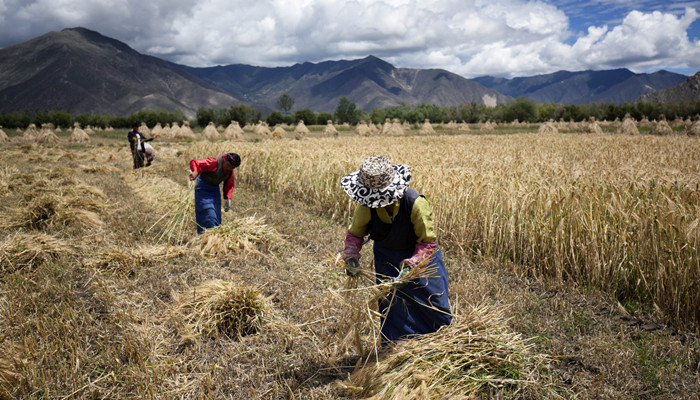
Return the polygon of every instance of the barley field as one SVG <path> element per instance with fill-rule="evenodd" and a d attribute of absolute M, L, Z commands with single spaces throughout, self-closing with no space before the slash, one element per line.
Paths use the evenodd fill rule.
<path fill-rule="evenodd" d="M 526 129 L 497 130 L 492 134 L 445 134 L 359 137 L 348 128 L 331 138 L 312 127 L 311 134 L 277 140 L 249 132 L 239 139 L 157 139 L 154 166 L 133 171 L 125 132 L 92 134 L 89 143 L 70 143 L 65 132 L 57 142 L 42 144 L 16 135 L 0 147 L 0 399 L 348 399 L 503 398 L 507 399 L 696 398 L 700 395 L 700 341 L 697 336 L 700 304 L 699 218 L 700 140 L 679 135 L 669 137 L 577 134 L 538 134 Z M 338 258 L 354 205 L 339 186 L 340 177 L 357 169 L 363 158 L 379 153 L 412 167 L 412 186 L 430 200 L 449 275 L 454 324 L 432 335 L 403 341 L 384 349 L 378 347 L 374 281 L 369 244 L 363 251 L 363 275 L 348 279 Z M 187 179 L 189 160 L 233 151 L 241 155 L 231 211 L 223 214 L 223 226 L 195 235 L 192 185 Z"/>

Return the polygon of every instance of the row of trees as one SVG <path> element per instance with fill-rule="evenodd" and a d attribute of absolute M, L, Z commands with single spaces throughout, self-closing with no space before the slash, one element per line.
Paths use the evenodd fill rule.
<path fill-rule="evenodd" d="M 457 121 L 476 123 L 490 120 L 498 122 L 510 122 L 516 120 L 523 122 L 542 122 L 550 120 L 581 121 L 592 116 L 599 120 L 623 119 L 626 113 L 639 120 L 645 117 L 658 120 L 663 115 L 669 120 L 677 118 L 691 118 L 700 114 L 700 102 L 658 103 L 599 103 L 572 105 L 545 103 L 537 104 L 533 101 L 522 97 L 508 104 L 500 104 L 495 107 L 474 103 L 443 107 L 427 104 L 409 105 L 405 103 L 392 108 L 375 108 L 369 113 L 356 107 L 355 103 L 344 97 L 340 99 L 334 113 L 323 112 L 317 113 L 309 109 L 300 109 L 288 114 L 294 102 L 290 97 L 280 98 L 278 105 L 285 113 L 274 111 L 264 119 L 271 126 L 282 123 L 292 124 L 302 120 L 308 125 L 323 125 L 329 120 L 339 123 L 357 124 L 361 120 L 378 124 L 388 119 L 420 123 L 427 119 L 434 123 Z M 66 128 L 77 122 L 82 126 L 128 128 L 134 123 L 144 122 L 151 128 L 157 123 L 181 122 L 187 119 L 181 111 L 171 112 L 163 110 L 155 111 L 143 110 L 125 117 L 114 117 L 102 114 L 93 116 L 84 114 L 74 116 L 64 111 L 47 111 L 30 114 L 26 112 L 0 114 L 0 127 L 25 129 L 31 122 L 39 126 L 45 122 Z M 226 126 L 232 121 L 238 121 L 242 126 L 248 123 L 255 123 L 263 119 L 261 111 L 245 105 L 240 105 L 222 109 L 200 108 L 191 124 L 203 127 L 210 122 Z"/>
<path fill-rule="evenodd" d="M 111 127 L 119 129 L 124 129 L 129 128 L 135 123 L 140 124 L 142 121 L 152 128 L 157 123 L 181 122 L 187 119 L 183 112 L 179 111 L 173 112 L 162 110 L 157 111 L 143 110 L 128 116 L 109 116 L 105 114 L 94 115 L 80 114 L 73 116 L 68 112 L 59 110 L 60 111 L 44 111 L 31 114 L 24 112 L 17 112 L 4 114 L 0 114 L 0 126 L 7 128 L 18 128 L 23 129 L 33 123 L 38 127 L 45 123 L 52 123 L 56 126 L 64 128 L 72 128 L 75 122 L 79 123 L 82 127 L 91 126 L 97 128 L 102 128 Z"/>

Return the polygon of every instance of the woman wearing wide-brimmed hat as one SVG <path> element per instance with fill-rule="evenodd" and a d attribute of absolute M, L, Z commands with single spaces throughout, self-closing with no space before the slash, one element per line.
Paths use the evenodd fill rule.
<path fill-rule="evenodd" d="M 373 251 L 377 282 L 398 277 L 404 268 L 412 268 L 423 262 L 427 262 L 436 269 L 428 278 L 420 278 L 405 285 L 393 292 L 385 299 L 380 300 L 379 311 L 383 315 L 381 323 L 382 343 L 393 341 L 410 335 L 430 333 L 451 322 L 451 316 L 448 298 L 448 279 L 441 253 L 436 241 L 430 205 L 425 197 L 410 187 L 411 172 L 407 165 L 392 165 L 386 156 L 371 156 L 362 162 L 360 169 L 342 178 L 341 185 L 347 194 L 358 204 L 355 209 L 352 222 L 346 234 L 343 256 L 350 274 L 356 273 L 365 236 L 374 241 Z"/>
<path fill-rule="evenodd" d="M 216 157 L 211 158 L 190 160 L 190 169 L 189 180 L 196 180 L 195 191 L 195 214 L 198 234 L 203 233 L 204 229 L 219 226 L 221 222 L 221 194 L 219 190 L 219 184 L 223 182 L 224 211 L 229 212 L 230 202 L 235 181 L 234 169 L 240 165 L 241 159 L 237 153 L 229 153 Z"/>

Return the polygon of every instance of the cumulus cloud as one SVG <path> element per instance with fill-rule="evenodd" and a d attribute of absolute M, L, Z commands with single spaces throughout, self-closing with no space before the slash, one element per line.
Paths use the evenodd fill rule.
<path fill-rule="evenodd" d="M 207 66 L 239 63 L 263 66 L 285 66 L 300 62 L 358 58 L 373 54 L 401 67 L 422 68 L 441 68 L 470 77 L 482 75 L 522 76 L 553 72 L 560 69 L 575 70 L 625 67 L 640 70 L 667 68 L 700 68 L 700 44 L 688 38 L 687 31 L 698 18 L 698 12 L 691 6 L 678 11 L 677 6 L 654 10 L 644 1 L 599 0 L 588 2 L 599 7 L 603 2 L 609 11 L 644 4 L 644 10 L 621 11 L 617 20 L 587 25 L 583 31 L 572 31 L 572 21 L 585 7 L 586 2 L 525 0 L 347 0 L 262 0 L 253 3 L 240 0 L 150 0 L 0 0 L 0 47 L 19 43 L 53 30 L 82 26 L 123 41 L 138 51 L 190 66 Z"/>

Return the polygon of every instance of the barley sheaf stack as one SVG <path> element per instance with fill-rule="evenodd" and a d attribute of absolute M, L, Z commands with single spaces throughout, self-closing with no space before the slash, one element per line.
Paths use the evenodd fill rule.
<path fill-rule="evenodd" d="M 686 132 L 688 136 L 700 136 L 700 116 L 695 116 L 695 120 L 687 130 L 687 132 Z"/>
<path fill-rule="evenodd" d="M 435 131 L 432 126 L 429 119 L 425 119 L 423 124 L 421 128 L 419 129 L 418 133 L 424 135 L 434 135 Z"/>
<path fill-rule="evenodd" d="M 329 136 L 338 136 L 339 134 L 337 130 L 333 124 L 333 120 L 328 120 L 326 126 L 323 131 L 323 134 Z"/>
<path fill-rule="evenodd" d="M 2 126 L 0 126 L 0 143 L 7 143 L 9 142 L 9 138 L 6 133 L 2 130 Z"/>
<path fill-rule="evenodd" d="M 300 120 L 296 126 L 294 130 L 294 133 L 296 137 L 305 136 L 310 134 L 309 130 L 306 126 L 303 120 Z"/>
<path fill-rule="evenodd" d="M 223 137 L 227 139 L 239 139 L 243 137 L 244 132 L 239 125 L 238 121 L 231 121 L 222 134 Z"/>
<path fill-rule="evenodd" d="M 558 129 L 555 124 L 551 121 L 549 121 L 540 125 L 538 129 L 538 133 L 543 134 L 557 134 L 559 133 Z"/>
<path fill-rule="evenodd" d="M 632 135 L 639 135 L 640 133 L 633 118 L 628 114 L 626 114 L 624 119 L 622 123 L 616 132 L 619 134 Z"/>
<path fill-rule="evenodd" d="M 253 129 L 254 134 L 262 136 L 270 137 L 272 134 L 267 123 L 263 121 L 259 121 L 259 122 L 256 126 L 255 124 L 254 131 Z"/>
<path fill-rule="evenodd" d="M 662 114 L 660 117 L 661 120 L 657 122 L 653 128 L 650 132 L 651 135 L 666 136 L 673 135 L 673 131 Z"/>
<path fill-rule="evenodd" d="M 357 125 L 355 128 L 355 134 L 356 134 L 360 136 L 370 136 L 371 134 L 370 128 L 368 126 L 364 120 L 361 120 Z"/>
<path fill-rule="evenodd" d="M 275 139 L 280 139 L 285 137 L 286 136 L 286 132 L 282 126 L 278 124 L 277 124 L 272 132 L 272 138 Z"/>
<path fill-rule="evenodd" d="M 213 122 L 209 122 L 207 126 L 205 128 L 202 133 L 203 138 L 211 140 L 219 139 L 221 137 Z"/>
<path fill-rule="evenodd" d="M 70 137 L 69 140 L 72 143 L 87 143 L 91 141 L 90 137 L 89 136 L 85 131 L 81 129 L 80 124 L 81 123 L 76 122 L 75 124 L 74 122 L 74 127 Z"/>

